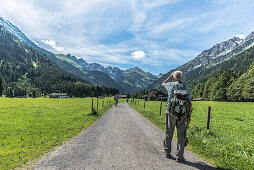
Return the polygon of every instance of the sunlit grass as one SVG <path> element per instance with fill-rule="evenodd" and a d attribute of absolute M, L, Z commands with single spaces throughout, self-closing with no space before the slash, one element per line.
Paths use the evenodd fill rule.
<path fill-rule="evenodd" d="M 0 98 L 0 165 L 0 169 L 12 169 L 23 165 L 57 146 L 61 145 L 65 141 L 71 138 L 90 125 L 104 112 L 113 105 L 113 98 L 98 99 L 98 112 L 97 109 L 97 99 L 94 97 L 94 108 L 99 115 L 95 115 L 91 114 L 91 98 L 56 99 L 49 99 L 41 98 L 35 99 L 29 98 L 25 99 L 9 98 Z M 102 107 L 102 102 L 104 99 L 104 107 Z"/>
<path fill-rule="evenodd" d="M 187 134 L 190 143 L 189 148 L 200 155 L 204 158 L 220 168 L 229 169 L 254 169 L 254 103 L 230 102 L 197 101 L 193 102 L 193 111 L 191 119 L 191 123 L 188 129 Z M 160 102 L 156 101 L 150 101 L 146 102 L 146 107 L 144 110 L 144 101 L 142 100 L 139 105 L 131 103 L 130 105 L 140 113 L 163 130 L 165 129 L 165 108 L 166 102 L 163 102 L 161 116 L 159 115 L 160 107 Z M 211 106 L 211 116 L 210 129 L 206 131 L 206 123 L 208 106 Z"/>

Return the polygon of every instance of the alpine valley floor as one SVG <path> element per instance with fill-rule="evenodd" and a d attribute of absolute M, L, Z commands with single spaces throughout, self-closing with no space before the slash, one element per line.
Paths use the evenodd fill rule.
<path fill-rule="evenodd" d="M 166 159 L 162 143 L 164 138 L 164 132 L 158 128 L 139 114 L 126 103 L 120 103 L 117 108 L 114 106 L 90 127 L 75 138 L 62 146 L 58 149 L 42 158 L 34 167 L 34 169 L 175 169 L 207 169 L 216 169 L 187 150 L 185 152 L 185 157 L 186 161 L 183 163 L 178 163 L 173 159 Z M 176 145 L 174 141 L 172 144 L 173 148 L 173 157 L 176 150 Z"/>

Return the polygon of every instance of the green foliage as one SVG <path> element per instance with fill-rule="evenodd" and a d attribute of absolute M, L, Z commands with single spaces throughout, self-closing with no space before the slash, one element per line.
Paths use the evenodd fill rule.
<path fill-rule="evenodd" d="M 253 124 L 254 120 L 253 114 L 254 106 L 252 102 L 215 102 L 205 101 L 199 102 L 192 102 L 193 107 L 193 111 L 190 124 L 187 133 L 187 137 L 189 138 L 189 142 L 188 148 L 192 150 L 219 168 L 224 169 L 248 169 L 252 170 L 254 166 L 254 128 Z M 143 107 L 143 100 L 139 100 L 139 104 L 129 103 L 133 108 L 163 130 L 165 129 L 165 108 L 166 102 L 163 102 L 162 109 L 162 116 L 159 115 L 160 107 L 160 102 L 156 101 L 146 101 L 146 108 Z M 207 107 L 211 105 L 211 116 L 210 129 L 206 131 Z"/>
<path fill-rule="evenodd" d="M 254 75 L 252 75 L 252 77 L 247 80 L 244 85 L 243 90 L 243 96 L 245 100 L 254 101 Z"/>
<path fill-rule="evenodd" d="M 0 96 L 2 96 L 3 88 L 3 80 L 1 76 L 0 77 Z"/>
<path fill-rule="evenodd" d="M 92 115 L 91 113 L 92 105 L 91 98 L 56 99 L 37 98 L 35 99 L 29 98 L 25 99 L 9 98 L 0 98 L 0 159 L 0 169 L 14 169 L 23 165 L 62 144 L 76 135 L 82 130 L 89 126 L 101 115 L 114 104 L 112 96 L 111 98 L 98 99 L 98 111 L 97 108 L 97 99 L 94 98 L 94 109 L 98 115 Z M 102 108 L 102 100 L 104 105 Z"/>
<path fill-rule="evenodd" d="M 202 98 L 203 97 L 204 89 L 205 86 L 204 83 L 198 83 L 192 90 L 193 96 L 191 97 L 196 98 Z"/>
<path fill-rule="evenodd" d="M 211 77 L 211 79 L 210 77 L 206 83 L 204 83 L 204 87 L 203 91 L 204 90 L 203 94 L 201 98 L 208 99 L 206 100 L 211 100 L 210 94 L 212 90 L 212 83 L 213 85 L 216 81 L 216 78 L 215 77 Z M 201 90 L 203 89 L 199 89 Z"/>
<path fill-rule="evenodd" d="M 254 65 L 254 61 L 253 63 L 250 67 L 250 68 L 247 72 L 243 74 L 229 86 L 227 94 L 229 99 L 232 101 L 254 101 Z"/>
<path fill-rule="evenodd" d="M 226 94 L 227 88 L 232 82 L 235 78 L 235 75 L 230 71 L 228 72 L 223 72 L 216 77 L 216 81 L 211 85 L 212 87 L 212 88 L 209 95 L 212 100 L 223 101 L 227 100 L 227 98 Z"/>
<path fill-rule="evenodd" d="M 209 78 L 205 83 L 198 83 L 192 90 L 192 95 L 194 99 L 198 98 L 202 98 L 204 100 L 228 101 L 254 101 L 254 69 L 253 65 L 252 65 L 249 70 L 238 78 L 230 71 L 225 71 L 219 74 L 218 76 Z"/>
<path fill-rule="evenodd" d="M 138 92 L 137 92 L 132 95 L 132 97 L 140 99 L 144 99 L 148 94 L 148 90 L 142 90 Z"/>

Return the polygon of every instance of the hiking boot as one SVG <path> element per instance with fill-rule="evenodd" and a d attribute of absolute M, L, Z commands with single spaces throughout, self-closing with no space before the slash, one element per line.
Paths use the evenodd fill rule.
<path fill-rule="evenodd" d="M 180 160 L 180 158 L 176 158 L 176 162 L 180 163 L 185 161 L 185 158 L 183 156 Z"/>
<path fill-rule="evenodd" d="M 166 157 L 166 158 L 173 159 L 174 157 L 169 153 L 165 153 Z"/>

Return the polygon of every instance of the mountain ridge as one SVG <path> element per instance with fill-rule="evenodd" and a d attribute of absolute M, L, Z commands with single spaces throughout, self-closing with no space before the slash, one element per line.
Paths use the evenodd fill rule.
<path fill-rule="evenodd" d="M 118 90 L 103 87 L 95 86 L 89 84 L 79 77 L 65 71 L 59 67 L 45 54 L 41 52 L 27 44 L 22 42 L 18 37 L 7 30 L 4 26 L 0 24 L 0 73 L 1 77 L 0 82 L 2 83 L 5 96 L 10 97 L 26 96 L 35 97 L 44 96 L 50 93 L 55 92 L 66 92 L 71 96 L 82 97 L 106 94 L 115 94 Z"/>
<path fill-rule="evenodd" d="M 192 60 L 164 74 L 156 81 L 150 85 L 149 85 L 147 89 L 152 89 L 154 88 L 162 91 L 166 90 L 160 86 L 163 81 L 170 75 L 172 71 L 179 70 L 183 72 L 184 77 L 184 81 L 191 86 L 197 84 L 198 82 L 202 82 L 206 81 L 209 77 L 214 76 L 218 74 L 218 70 L 223 70 L 227 69 L 232 70 L 237 73 L 237 77 L 245 71 L 253 60 L 253 56 L 247 57 L 248 58 L 239 57 L 240 54 L 250 49 L 254 48 L 254 32 L 252 32 L 243 39 L 236 37 L 231 38 L 228 40 L 221 43 L 217 44 L 210 48 L 201 52 L 199 55 Z M 241 72 L 237 72 L 236 64 L 241 68 L 243 68 Z M 235 60 L 235 58 L 241 58 L 240 61 Z M 232 63 L 232 61 L 237 62 L 237 63 Z M 223 65 L 227 68 L 222 68 Z M 242 66 L 238 63 L 242 63 Z"/>
<path fill-rule="evenodd" d="M 28 38 L 18 28 L 8 21 L 0 17 L 0 25 L 2 25 L 10 32 L 16 36 L 19 40 L 37 50 L 45 54 L 62 69 L 82 78 L 87 82 L 100 85 L 118 89 L 122 92 L 136 92 L 131 89 L 140 90 L 147 87 L 151 83 L 151 79 L 155 81 L 158 77 L 149 73 L 143 73 L 143 70 L 134 69 L 134 70 L 147 77 L 143 77 L 137 74 L 133 74 L 133 77 L 131 77 L 129 72 L 125 70 L 121 70 L 120 68 L 116 67 L 112 67 L 110 66 L 105 68 L 101 64 L 95 63 L 88 63 L 84 60 L 82 58 L 78 58 L 69 54 L 65 55 L 67 58 L 61 60 L 61 56 L 50 52 L 40 47 Z M 126 83 L 128 84 L 132 84 L 132 86 L 124 87 L 124 83 L 122 81 L 118 82 L 119 78 L 125 79 L 121 77 L 129 77 L 124 80 L 126 81 L 132 81 L 132 83 Z M 138 83 L 134 83 L 137 78 L 139 79 Z M 143 82 L 144 81 L 150 82 L 148 84 Z M 138 86 L 138 88 L 135 87 Z"/>
<path fill-rule="evenodd" d="M 109 77 L 111 74 L 112 81 L 116 82 L 119 86 L 121 92 L 133 93 L 138 91 L 146 87 L 153 82 L 158 79 L 158 76 L 154 75 L 149 72 L 144 71 L 138 67 L 131 68 L 126 70 L 122 70 L 117 67 L 112 67 L 110 66 L 106 68 L 101 65 L 97 63 L 90 63 L 92 64 L 87 63 L 83 65 L 83 68 L 79 63 L 79 61 L 85 61 L 82 59 L 76 59 L 78 58 L 67 53 L 66 57 L 71 60 L 70 63 L 74 62 L 75 64 L 74 65 L 78 64 L 79 65 L 78 67 L 89 72 L 90 71 L 99 71 L 104 73 L 108 75 Z M 64 54 L 58 54 L 55 56 L 59 56 Z M 78 61 L 78 62 L 77 62 L 74 61 Z"/>
<path fill-rule="evenodd" d="M 73 56 L 72 55 L 68 53 L 66 56 L 71 59 L 85 69 L 89 71 L 101 71 L 109 75 L 112 79 L 116 80 L 121 77 L 126 75 L 129 71 L 127 70 L 131 70 L 134 69 L 138 71 L 138 70 L 142 72 L 144 71 L 142 69 L 138 67 L 134 67 L 129 69 L 123 70 L 117 67 L 113 67 L 111 66 L 105 67 L 98 63 L 87 63 L 84 59 L 80 58 L 78 59 L 77 57 Z M 151 75 L 156 76 L 149 72 L 146 72 L 146 73 Z M 81 63 L 82 62 L 84 63 Z"/>

